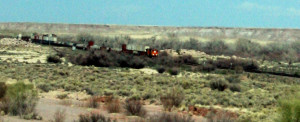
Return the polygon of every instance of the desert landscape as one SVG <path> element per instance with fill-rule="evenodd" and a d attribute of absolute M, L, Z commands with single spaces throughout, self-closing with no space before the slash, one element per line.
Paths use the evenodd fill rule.
<path fill-rule="evenodd" d="M 51 122 L 98 122 L 122 121 L 131 122 L 262 122 L 285 121 L 290 122 L 299 120 L 300 100 L 299 96 L 300 70 L 300 29 L 240 28 L 204 27 L 133 26 L 109 25 L 26 23 L 0 23 L 0 121 L 9 122 L 38 122 L 42 121 Z M 94 45 L 111 48 L 111 50 L 105 50 L 89 48 L 82 50 L 69 47 L 50 45 L 49 39 L 46 44 L 33 42 L 32 33 L 49 34 L 56 34 L 58 42 L 75 43 L 88 45 L 86 41 L 93 41 Z M 151 57 L 141 54 L 125 53 L 124 49 L 120 52 L 122 44 L 127 44 L 139 46 L 147 46 L 159 50 L 158 57 Z M 20 35 L 31 37 L 31 40 L 21 40 Z"/>

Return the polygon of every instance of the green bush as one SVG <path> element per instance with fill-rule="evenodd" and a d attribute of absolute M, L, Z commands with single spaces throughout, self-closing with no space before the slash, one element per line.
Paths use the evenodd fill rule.
<path fill-rule="evenodd" d="M 279 111 L 281 116 L 280 117 L 280 121 L 283 122 L 299 122 L 300 120 L 300 99 L 286 99 L 284 100 L 280 100 L 279 103 Z"/>
<path fill-rule="evenodd" d="M 22 82 L 18 82 L 18 83 L 11 85 L 10 84 L 7 88 L 7 92 L 5 96 L 5 98 L 2 104 L 1 110 L 2 110 L 6 113 L 8 113 L 12 115 L 18 115 L 24 118 L 29 119 L 36 119 L 37 117 L 36 113 L 35 112 L 35 108 L 38 101 L 38 92 L 35 90 L 33 85 L 31 84 L 26 84 Z"/>
<path fill-rule="evenodd" d="M 228 88 L 228 81 L 227 81 L 224 79 L 218 79 L 218 80 L 210 82 L 210 88 L 213 90 L 218 89 L 216 90 L 223 91 Z"/>
<path fill-rule="evenodd" d="M 239 84 L 230 84 L 229 89 L 233 92 L 240 92 L 241 90 L 241 88 Z"/>

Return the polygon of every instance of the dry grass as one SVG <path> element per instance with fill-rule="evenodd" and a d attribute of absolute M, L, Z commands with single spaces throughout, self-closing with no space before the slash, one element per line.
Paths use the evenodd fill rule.
<path fill-rule="evenodd" d="M 117 98 L 115 98 L 110 101 L 106 102 L 106 109 L 107 109 L 109 113 L 119 113 L 121 109 L 120 102 L 121 101 Z"/>
<path fill-rule="evenodd" d="M 113 121 L 109 118 L 108 118 L 101 114 L 97 113 L 91 113 L 89 114 L 85 114 L 79 115 L 79 122 L 116 122 L 114 121 Z"/>
<path fill-rule="evenodd" d="M 55 119 L 53 120 L 51 121 L 53 122 L 65 122 L 66 116 L 66 111 L 64 110 L 56 110 L 56 111 L 53 117 Z"/>
<path fill-rule="evenodd" d="M 73 104 L 72 100 L 66 99 L 62 100 L 59 102 L 59 104 L 67 106 L 71 106 Z"/>
<path fill-rule="evenodd" d="M 98 108 L 99 107 L 98 98 L 100 97 L 94 96 L 89 99 L 87 104 L 89 104 L 87 106 L 91 108 Z"/>
<path fill-rule="evenodd" d="M 194 121 L 191 116 L 181 114 L 173 113 L 165 113 L 164 111 L 164 113 L 153 115 L 149 117 L 149 122 L 194 122 Z"/>

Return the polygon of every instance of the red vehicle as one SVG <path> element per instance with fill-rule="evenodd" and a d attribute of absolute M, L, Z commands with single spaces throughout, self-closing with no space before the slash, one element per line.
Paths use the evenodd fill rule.
<path fill-rule="evenodd" d="M 132 54 L 143 55 L 147 55 L 149 57 L 157 57 L 159 53 L 160 52 L 156 49 L 149 48 L 144 51 L 130 50 L 127 49 L 127 46 L 128 45 L 124 44 L 122 46 L 122 51 L 120 52 Z M 135 52 L 137 53 L 134 53 Z"/>

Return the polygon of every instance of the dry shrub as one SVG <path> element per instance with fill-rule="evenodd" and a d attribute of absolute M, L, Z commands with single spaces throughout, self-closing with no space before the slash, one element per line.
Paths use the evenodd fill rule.
<path fill-rule="evenodd" d="M 149 117 L 149 122 L 194 122 L 194 121 L 191 116 L 181 114 L 173 113 L 168 113 L 164 112 L 164 113 L 154 115 Z"/>
<path fill-rule="evenodd" d="M 106 109 L 107 109 L 109 113 L 119 113 L 121 109 L 120 104 L 120 102 L 118 98 L 114 98 L 110 101 L 107 101 L 106 104 Z"/>
<path fill-rule="evenodd" d="M 66 118 L 66 111 L 64 110 L 56 110 L 56 111 L 53 117 L 55 119 L 53 120 L 51 121 L 53 122 L 64 122 Z"/>
<path fill-rule="evenodd" d="M 162 104 L 165 109 L 165 110 L 172 111 L 170 110 L 174 107 L 179 107 L 184 98 L 184 93 L 182 88 L 180 87 L 173 87 L 172 89 L 168 90 L 165 94 L 160 97 L 160 100 Z"/>
<path fill-rule="evenodd" d="M 95 96 L 91 97 L 88 101 L 88 105 L 87 106 L 91 108 L 98 108 L 99 106 L 98 99 L 100 98 L 98 96 Z"/>
<path fill-rule="evenodd" d="M 64 99 L 68 97 L 68 94 L 60 94 L 56 96 L 58 99 Z"/>
<path fill-rule="evenodd" d="M 61 101 L 60 102 L 61 105 L 70 106 L 73 104 L 72 100 L 65 99 Z"/>
<path fill-rule="evenodd" d="M 109 118 L 108 118 L 101 114 L 97 113 L 91 113 L 89 114 L 83 114 L 79 115 L 79 122 L 115 122 L 115 120 L 113 121 Z"/>
<path fill-rule="evenodd" d="M 7 87 L 5 83 L 4 82 L 0 82 L 0 102 L 1 100 L 5 95 L 7 90 Z"/>
<path fill-rule="evenodd" d="M 47 58 L 47 62 L 52 63 L 61 63 L 62 61 L 59 56 L 53 55 L 49 55 Z"/>
<path fill-rule="evenodd" d="M 134 115 L 138 116 L 143 117 L 146 115 L 146 110 L 144 109 L 141 101 L 136 99 L 127 99 L 125 103 L 124 107 L 128 115 Z"/>
<path fill-rule="evenodd" d="M 233 122 L 237 121 L 238 115 L 235 113 L 225 111 L 221 110 L 211 110 L 206 116 L 206 117 L 208 121 L 209 122 Z"/>

